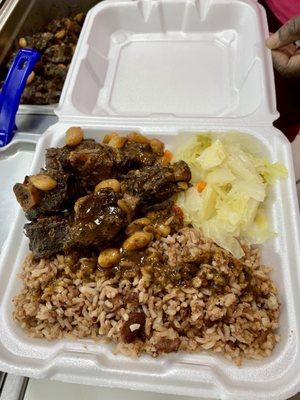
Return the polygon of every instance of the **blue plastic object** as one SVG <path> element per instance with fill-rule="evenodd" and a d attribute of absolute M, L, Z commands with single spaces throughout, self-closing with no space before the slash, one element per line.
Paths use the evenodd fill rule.
<path fill-rule="evenodd" d="M 40 59 L 41 55 L 38 51 L 31 49 L 20 49 L 18 52 L 11 66 L 4 82 L 2 90 L 0 94 L 0 147 L 6 146 L 11 140 L 15 129 L 16 129 L 15 122 L 15 118 L 23 91 L 25 87 L 28 76 L 32 71 L 36 63 Z"/>

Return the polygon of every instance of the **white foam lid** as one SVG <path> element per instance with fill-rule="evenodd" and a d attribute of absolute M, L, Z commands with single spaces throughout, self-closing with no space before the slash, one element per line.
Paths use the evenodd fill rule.
<path fill-rule="evenodd" d="M 174 123 L 185 123 L 192 120 L 205 120 L 212 123 L 244 123 L 248 125 L 270 124 L 278 115 L 276 111 L 272 66 L 269 53 L 265 49 L 264 39 L 267 35 L 267 27 L 264 11 L 255 1 L 245 0 L 111 0 L 101 3 L 91 10 L 84 25 L 57 110 L 60 120 L 82 118 L 96 122 L 143 120 L 145 124 L 162 121 L 170 121 Z"/>

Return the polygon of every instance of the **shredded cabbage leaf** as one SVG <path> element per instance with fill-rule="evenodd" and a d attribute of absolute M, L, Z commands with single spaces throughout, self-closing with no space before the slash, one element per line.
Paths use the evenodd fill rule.
<path fill-rule="evenodd" d="M 202 174 L 202 170 L 199 166 L 198 158 L 202 153 L 205 149 L 211 146 L 213 140 L 210 134 L 198 134 L 193 136 L 188 140 L 184 146 L 181 145 L 177 147 L 173 160 L 176 161 L 183 160 L 187 162 L 191 170 L 192 174 L 192 178 L 191 182 L 196 183 L 201 180 Z"/>
<path fill-rule="evenodd" d="M 225 160 L 226 156 L 225 149 L 221 141 L 217 140 L 214 142 L 208 147 L 204 150 L 202 152 L 200 156 L 196 158 L 196 162 L 200 164 L 200 167 L 204 170 L 209 170 L 219 165 Z"/>
<path fill-rule="evenodd" d="M 178 146 L 174 153 L 174 160 L 182 159 L 187 162 L 191 169 L 192 175 L 191 183 L 194 185 L 178 196 L 177 203 L 184 212 L 186 224 L 190 224 L 196 228 L 201 229 L 205 235 L 213 240 L 221 247 L 229 251 L 237 258 L 241 258 L 244 254 L 240 241 L 241 239 L 251 244 L 260 244 L 275 235 L 270 229 L 264 207 L 268 186 L 274 183 L 276 179 L 282 179 L 287 177 L 287 170 L 283 164 L 279 162 L 272 163 L 260 154 L 261 147 L 250 138 L 237 132 L 231 132 L 217 137 L 212 131 L 204 134 L 198 134 L 192 137 L 183 145 Z M 196 184 L 200 181 L 204 181 L 206 185 L 204 190 L 199 191 Z"/>

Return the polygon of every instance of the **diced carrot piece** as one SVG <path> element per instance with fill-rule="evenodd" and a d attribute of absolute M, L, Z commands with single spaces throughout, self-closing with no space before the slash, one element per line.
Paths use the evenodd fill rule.
<path fill-rule="evenodd" d="M 169 160 L 171 160 L 173 157 L 173 155 L 171 151 L 167 150 L 164 151 L 164 156 Z"/>
<path fill-rule="evenodd" d="M 207 185 L 208 184 L 204 181 L 199 181 L 196 185 L 198 191 L 201 192 L 204 190 Z"/>

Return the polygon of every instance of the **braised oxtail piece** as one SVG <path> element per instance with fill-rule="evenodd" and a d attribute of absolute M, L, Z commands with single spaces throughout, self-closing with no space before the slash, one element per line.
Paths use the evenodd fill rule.
<path fill-rule="evenodd" d="M 26 235 L 30 240 L 29 247 L 33 254 L 34 258 L 48 258 L 54 255 L 59 254 L 63 254 L 64 250 L 64 243 L 69 230 L 69 223 L 66 217 L 53 216 L 53 217 L 42 218 L 37 221 L 25 224 L 24 229 Z"/>
<path fill-rule="evenodd" d="M 187 164 L 183 161 L 180 161 L 174 164 L 166 166 L 159 164 L 142 168 L 137 170 L 133 170 L 124 176 L 121 186 L 123 192 L 139 198 L 142 205 L 149 205 L 165 201 L 173 195 L 183 190 L 184 186 L 178 184 L 183 183 L 187 184 L 191 178 L 191 173 Z"/>
<path fill-rule="evenodd" d="M 118 206 L 119 195 L 114 192 L 111 188 L 104 188 L 94 193 L 78 199 L 74 207 L 75 213 L 74 223 L 72 224 L 66 243 L 66 249 L 87 247 L 94 248 L 100 248 L 116 239 L 121 230 L 126 227 L 127 221 L 126 213 Z"/>
<path fill-rule="evenodd" d="M 118 156 L 117 150 L 105 145 L 98 144 L 97 148 L 91 149 L 77 149 L 71 152 L 69 156 L 69 160 L 73 170 L 77 172 L 81 177 L 84 186 L 91 190 L 102 180 L 116 176 L 116 160 Z"/>
<path fill-rule="evenodd" d="M 42 170 L 39 174 L 30 177 L 26 177 L 22 184 L 19 183 L 15 184 L 13 189 L 17 200 L 25 212 L 26 218 L 32 221 L 39 218 L 60 213 L 68 209 L 71 203 L 73 203 L 74 199 L 75 185 L 77 193 L 80 189 L 72 175 L 61 172 L 59 174 L 56 170 L 46 171 Z M 36 177 L 42 177 L 51 180 L 51 182 L 55 182 L 55 186 L 45 190 L 44 187 L 35 182 Z"/>

